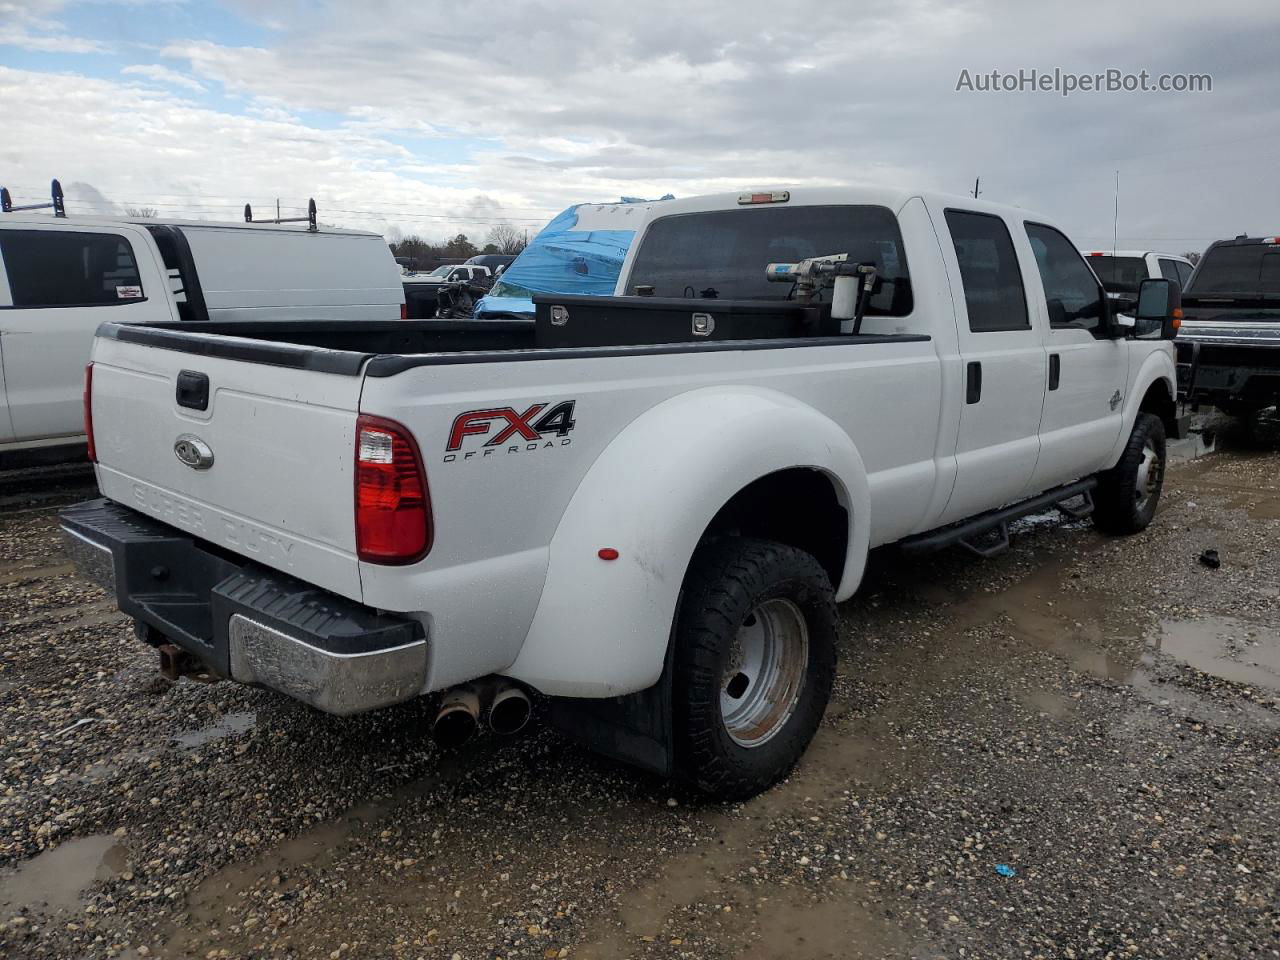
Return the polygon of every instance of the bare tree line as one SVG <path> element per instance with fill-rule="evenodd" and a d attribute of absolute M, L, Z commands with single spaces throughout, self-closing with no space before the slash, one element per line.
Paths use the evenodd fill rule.
<path fill-rule="evenodd" d="M 395 257 L 409 259 L 417 269 L 428 270 L 442 263 L 462 261 L 478 254 L 497 254 L 516 255 L 523 251 L 528 242 L 525 233 L 506 223 L 493 226 L 479 247 L 463 232 L 443 241 L 434 241 L 411 235 L 389 245 Z"/>

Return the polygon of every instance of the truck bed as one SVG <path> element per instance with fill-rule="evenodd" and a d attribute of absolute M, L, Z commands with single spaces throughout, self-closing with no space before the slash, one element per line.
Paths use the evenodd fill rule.
<path fill-rule="evenodd" d="M 669 352 L 776 349 L 782 347 L 844 344 L 854 340 L 868 343 L 928 339 L 922 336 L 836 333 L 830 321 L 830 307 L 807 307 L 787 301 L 665 300 L 622 297 L 538 298 L 539 321 L 358 321 L 163 322 L 140 324 L 103 323 L 97 333 L 102 338 L 205 356 L 344 375 L 390 376 L 410 367 L 443 363 L 464 363 Z M 574 321 L 568 331 L 546 319 L 551 302 L 573 301 Z M 690 317 L 711 317 L 709 334 L 693 333 Z"/>

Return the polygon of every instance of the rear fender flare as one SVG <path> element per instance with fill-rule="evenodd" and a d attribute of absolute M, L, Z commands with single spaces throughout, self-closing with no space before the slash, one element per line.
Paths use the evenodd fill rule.
<path fill-rule="evenodd" d="M 517 659 L 505 673 L 553 696 L 608 697 L 643 690 L 659 680 L 680 591 L 690 559 L 708 525 L 723 505 L 754 480 L 780 470 L 804 466 L 826 474 L 849 518 L 846 557 L 837 595 L 842 600 L 855 592 L 865 567 L 869 530 L 869 493 L 865 465 L 848 435 L 829 418 L 791 396 L 758 387 L 710 387 L 679 395 L 652 408 L 627 426 L 598 457 L 576 490 L 550 544 L 544 588 L 528 634 Z M 608 547 L 619 552 L 616 560 L 603 560 L 597 552 Z"/>

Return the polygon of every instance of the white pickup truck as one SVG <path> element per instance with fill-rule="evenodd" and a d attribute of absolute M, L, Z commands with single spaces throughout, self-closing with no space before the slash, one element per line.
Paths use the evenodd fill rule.
<path fill-rule="evenodd" d="M 129 322 L 287 319 L 395 319 L 404 315 L 404 295 L 398 269 L 384 240 L 378 234 L 318 227 L 305 231 L 269 223 L 231 223 L 54 216 L 16 209 L 0 214 L 0 454 L 84 444 L 81 383 L 97 326 L 104 321 Z"/>
<path fill-rule="evenodd" d="M 817 730 L 833 682 L 837 603 L 855 595 L 873 547 L 897 542 L 910 551 L 963 543 L 985 552 L 1000 544 L 1009 519 L 1054 504 L 1092 515 L 1104 531 L 1132 534 L 1151 522 L 1162 487 L 1166 434 L 1181 428 L 1175 405 L 1176 284 L 1145 280 L 1135 317 L 1115 316 L 1095 275 L 1063 233 L 1029 212 L 963 198 L 875 189 L 828 188 L 692 198 L 667 202 L 630 247 L 615 297 L 538 297 L 536 324 L 494 321 L 379 324 L 103 325 L 95 345 L 85 402 L 102 498 L 65 510 L 61 522 L 81 565 L 108 585 L 172 674 L 195 670 L 277 690 L 332 713 L 360 712 L 426 694 L 441 694 L 438 734 L 455 743 L 485 718 L 498 732 L 518 728 L 540 694 L 555 724 L 602 752 L 689 781 L 718 798 L 747 797 L 785 776 Z"/>

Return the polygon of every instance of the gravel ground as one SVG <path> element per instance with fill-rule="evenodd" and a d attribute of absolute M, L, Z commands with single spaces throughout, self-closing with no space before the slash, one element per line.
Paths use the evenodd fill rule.
<path fill-rule="evenodd" d="M 352 719 L 330 718 L 271 694 L 230 685 L 165 681 L 105 594 L 73 574 L 56 538 L 56 506 L 92 494 L 83 476 L 65 473 L 37 493 L 0 489 L 0 956 L 29 958 L 168 957 L 609 958 L 1280 957 L 1280 453 L 1236 448 L 1173 466 L 1158 519 L 1143 536 L 1111 541 L 1084 524 L 1035 517 L 1018 525 L 1011 551 L 985 562 L 956 550 L 913 562 L 878 552 L 863 591 L 844 607 L 838 685 L 823 729 L 792 779 L 747 804 L 724 807 L 595 757 L 538 728 L 514 740 L 485 739 L 444 756 L 429 743 L 425 704 Z M 1206 548 L 1220 552 L 1220 570 L 1198 562 Z"/>

